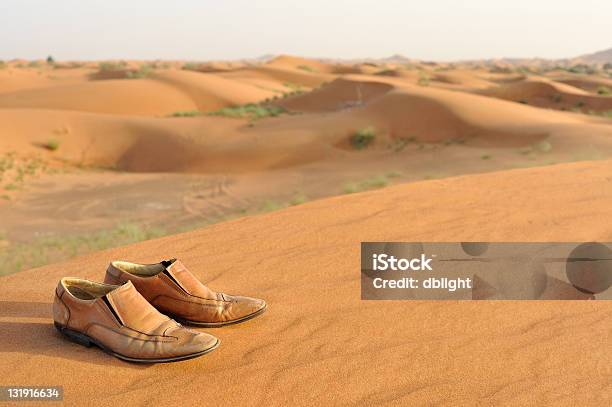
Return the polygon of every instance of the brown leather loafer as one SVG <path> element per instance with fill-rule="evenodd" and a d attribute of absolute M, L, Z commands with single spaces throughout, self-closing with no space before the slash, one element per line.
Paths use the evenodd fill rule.
<path fill-rule="evenodd" d="M 145 265 L 122 261 L 112 261 L 106 272 L 105 282 L 111 284 L 121 284 L 127 281 L 131 281 L 140 293 L 155 307 L 161 312 L 171 316 L 178 321 L 187 324 L 206 327 L 217 327 L 244 321 L 254 317 L 264 312 L 266 307 L 265 301 L 258 299 L 240 296 L 234 296 L 214 291 L 203 284 L 178 260 L 172 259 L 161 263 Z"/>
<path fill-rule="evenodd" d="M 96 345 L 108 353 L 126 361 L 151 363 L 184 360 L 203 355 L 215 349 L 219 344 L 219 340 L 213 336 L 189 330 L 168 317 L 160 313 L 144 299 L 130 282 L 121 286 L 104 284 L 76 278 L 63 278 L 57 286 L 53 308 L 55 327 L 69 339 L 86 346 Z"/>

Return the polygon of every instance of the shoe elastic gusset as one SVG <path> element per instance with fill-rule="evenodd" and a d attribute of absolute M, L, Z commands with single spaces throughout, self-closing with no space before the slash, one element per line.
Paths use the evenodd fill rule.
<path fill-rule="evenodd" d="M 141 264 L 124 261 L 114 261 L 110 263 L 106 273 L 105 282 L 111 284 L 120 284 L 131 281 L 137 289 L 151 304 L 161 312 L 171 316 L 182 323 L 204 327 L 218 327 L 243 322 L 262 314 L 266 309 L 266 302 L 260 299 L 242 296 L 230 295 L 212 290 L 200 282 L 179 260 L 173 259 L 154 264 Z"/>

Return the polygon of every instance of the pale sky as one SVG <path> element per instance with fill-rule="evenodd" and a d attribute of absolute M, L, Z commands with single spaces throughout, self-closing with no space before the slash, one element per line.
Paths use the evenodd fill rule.
<path fill-rule="evenodd" d="M 267 54 L 290 54 L 308 57 L 355 58 L 389 56 L 393 54 L 428 60 L 449 60 L 500 57 L 537 57 L 556 58 L 571 57 L 612 47 L 612 0 L 504 0 L 375 0 L 333 1 L 329 0 L 0 0 L 0 59 L 24 58 L 31 59 L 53 55 L 57 60 L 76 59 L 168 59 L 201 60 L 251 58 Z"/>

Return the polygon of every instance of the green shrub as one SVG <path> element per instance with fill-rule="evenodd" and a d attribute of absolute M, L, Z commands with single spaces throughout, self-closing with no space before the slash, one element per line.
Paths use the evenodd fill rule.
<path fill-rule="evenodd" d="M 577 64 L 567 69 L 569 72 L 577 74 L 593 74 L 597 72 L 597 71 L 598 70 L 591 66 L 584 64 Z"/>
<path fill-rule="evenodd" d="M 552 145 L 549 141 L 545 140 L 536 144 L 536 147 L 540 152 L 545 153 L 552 151 Z"/>
<path fill-rule="evenodd" d="M 84 234 L 65 236 L 46 236 L 38 238 L 32 242 L 24 243 L 14 242 L 5 250 L 0 250 L 0 275 L 10 274 L 24 269 L 36 267 L 56 261 L 67 259 L 77 255 L 125 245 L 145 240 L 157 238 L 168 234 L 164 229 L 133 223 L 123 222 L 118 224 L 112 229 L 96 231 Z"/>
<path fill-rule="evenodd" d="M 208 113 L 210 115 L 237 118 L 247 118 L 251 120 L 256 120 L 268 117 L 276 117 L 283 113 L 286 113 L 286 109 L 278 106 L 251 104 L 246 105 L 224 108 L 217 111 Z"/>
<path fill-rule="evenodd" d="M 597 93 L 600 95 L 606 95 L 606 96 L 611 94 L 612 92 L 609 87 L 603 86 L 598 88 Z"/>
<path fill-rule="evenodd" d="M 310 66 L 306 65 L 299 65 L 297 68 L 301 70 L 302 70 L 313 73 L 317 72 L 318 71 L 314 68 Z"/>
<path fill-rule="evenodd" d="M 292 206 L 300 205 L 306 202 L 308 198 L 302 193 L 297 193 L 289 202 L 289 204 Z"/>
<path fill-rule="evenodd" d="M 49 150 L 51 151 L 55 151 L 59 149 L 61 143 L 59 140 L 55 139 L 50 139 L 45 143 L 44 147 Z"/>
<path fill-rule="evenodd" d="M 383 69 L 375 73 L 375 75 L 382 76 L 394 76 L 396 73 L 397 72 L 391 69 Z"/>
<path fill-rule="evenodd" d="M 123 69 L 128 65 L 123 61 L 119 62 L 115 62 L 105 61 L 104 62 L 100 62 L 98 66 L 100 71 L 113 71 Z"/>
<path fill-rule="evenodd" d="M 292 91 L 290 92 L 303 92 L 303 90 L 302 85 L 291 82 L 287 82 L 283 83 L 283 86 L 288 88 Z"/>
<path fill-rule="evenodd" d="M 4 69 L 7 68 L 7 64 L 4 61 L 0 60 L 0 69 Z"/>
<path fill-rule="evenodd" d="M 419 80 L 418 78 L 417 84 L 421 86 L 428 86 L 430 83 L 430 79 L 429 75 L 425 72 L 421 72 L 420 75 Z"/>
<path fill-rule="evenodd" d="M 399 152 L 403 150 L 408 144 L 416 141 L 416 137 L 412 136 L 408 137 L 399 137 L 393 140 L 392 142 L 389 146 L 389 148 L 393 149 L 395 152 Z"/>
<path fill-rule="evenodd" d="M 140 66 L 138 70 L 136 71 L 131 71 L 127 72 L 127 78 L 130 79 L 140 79 L 148 77 L 154 70 L 154 69 L 153 65 L 147 64 L 143 64 L 145 65 Z"/>
<path fill-rule="evenodd" d="M 357 131 L 351 136 L 350 141 L 353 148 L 360 150 L 366 148 L 373 142 L 376 137 L 376 130 L 372 127 L 367 127 L 361 129 Z"/>
<path fill-rule="evenodd" d="M 195 117 L 203 115 L 203 112 L 199 111 L 200 110 L 197 110 L 193 111 L 181 111 L 175 112 L 169 115 L 171 117 Z"/>
<path fill-rule="evenodd" d="M 167 62 L 157 61 L 150 64 L 149 64 L 152 69 L 169 69 L 173 66 L 171 64 Z"/>
<path fill-rule="evenodd" d="M 192 62 L 188 62 L 184 64 L 181 69 L 186 70 L 195 70 L 199 69 L 200 65 L 199 63 Z"/>
<path fill-rule="evenodd" d="M 275 211 L 286 208 L 286 204 L 280 203 L 273 200 L 268 200 L 264 201 L 259 209 L 262 212 L 270 212 Z"/>
<path fill-rule="evenodd" d="M 389 181 L 387 176 L 383 175 L 379 175 L 367 179 L 360 182 L 353 182 L 346 184 L 343 188 L 343 193 L 348 194 L 360 192 L 375 189 L 383 188 L 389 185 Z"/>
<path fill-rule="evenodd" d="M 49 55 L 46 60 L 46 63 L 49 65 L 53 65 L 55 64 L 55 60 L 54 60 L 53 56 Z"/>

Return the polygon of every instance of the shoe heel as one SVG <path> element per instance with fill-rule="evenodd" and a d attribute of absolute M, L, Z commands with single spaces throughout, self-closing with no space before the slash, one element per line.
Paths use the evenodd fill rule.
<path fill-rule="evenodd" d="M 67 328 L 63 326 L 56 322 L 54 324 L 56 329 L 62 334 L 70 340 L 86 347 L 91 347 L 92 343 L 90 339 L 85 335 L 76 331 Z"/>

